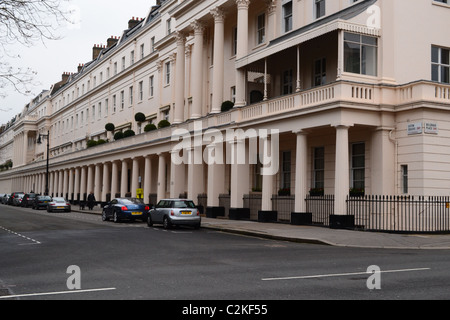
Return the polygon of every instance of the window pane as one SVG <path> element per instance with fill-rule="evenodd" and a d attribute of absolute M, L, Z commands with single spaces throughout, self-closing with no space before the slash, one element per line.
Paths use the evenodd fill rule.
<path fill-rule="evenodd" d="M 377 46 L 377 38 L 366 36 L 362 36 L 362 43 L 365 44 L 376 46 Z"/>
<path fill-rule="evenodd" d="M 344 35 L 344 40 L 346 41 L 350 41 L 360 43 L 361 36 L 357 34 L 349 33 L 345 32 Z"/>
<path fill-rule="evenodd" d="M 441 63 L 444 64 L 449 65 L 450 63 L 450 50 L 446 49 L 441 49 Z"/>
<path fill-rule="evenodd" d="M 360 46 L 361 45 L 352 43 L 346 42 L 344 44 L 344 58 L 345 72 L 358 73 L 359 75 L 360 71 Z"/>
<path fill-rule="evenodd" d="M 431 52 L 432 58 L 432 62 L 439 63 L 439 48 L 435 47 L 432 46 L 432 54 Z"/>
<path fill-rule="evenodd" d="M 439 66 L 437 65 L 432 65 L 432 81 L 439 81 Z"/>
<path fill-rule="evenodd" d="M 362 62 L 361 66 L 362 70 L 362 74 L 376 76 L 377 74 L 377 47 L 366 46 L 362 46 L 362 58 L 361 56 Z"/>
<path fill-rule="evenodd" d="M 449 67 L 441 67 L 441 82 L 444 83 L 450 83 L 449 71 Z"/>

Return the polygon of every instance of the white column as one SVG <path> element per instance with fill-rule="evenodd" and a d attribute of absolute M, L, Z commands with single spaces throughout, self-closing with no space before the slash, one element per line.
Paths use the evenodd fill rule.
<path fill-rule="evenodd" d="M 225 167 L 223 154 L 219 155 L 215 153 L 214 158 L 216 159 L 216 163 L 212 163 L 208 164 L 207 190 L 207 207 L 219 207 L 219 195 L 226 192 L 225 185 Z M 209 150 L 208 151 L 209 154 L 215 150 L 217 150 L 216 145 L 210 144 L 212 145 L 208 145 Z M 211 159 L 211 157 L 208 158 Z"/>
<path fill-rule="evenodd" d="M 307 164 L 308 160 L 307 153 L 307 134 L 303 131 L 299 131 L 295 132 L 297 141 L 296 152 L 296 162 L 295 185 L 295 212 L 302 213 L 306 213 L 306 204 L 305 200 L 307 195 Z"/>
<path fill-rule="evenodd" d="M 110 193 L 111 195 L 111 188 L 110 177 L 111 179 L 110 170 L 110 163 L 106 162 L 104 163 L 103 164 L 103 176 L 102 187 L 101 200 L 102 202 L 106 202 L 107 200 L 107 194 Z"/>
<path fill-rule="evenodd" d="M 212 108 L 211 113 L 215 114 L 221 112 L 221 105 L 223 101 L 224 73 L 224 23 L 225 15 L 223 11 L 219 8 L 215 8 L 211 10 L 211 14 L 213 15 L 215 24 L 214 35 L 214 49 L 213 58 L 214 62 L 213 77 L 213 87 Z"/>
<path fill-rule="evenodd" d="M 178 198 L 180 194 L 184 193 L 185 191 L 185 168 L 186 164 L 182 163 L 178 165 L 173 162 L 175 161 L 171 161 L 171 168 L 170 189 L 170 197 L 173 198 Z"/>
<path fill-rule="evenodd" d="M 64 174 L 63 170 L 59 170 L 61 171 L 58 171 L 58 188 L 57 195 L 60 196 L 63 194 L 64 175 Z M 40 184 L 39 188 L 41 191 L 41 178 L 40 180 Z"/>
<path fill-rule="evenodd" d="M 131 191 L 132 197 L 136 197 L 137 195 L 137 190 L 139 186 L 139 159 L 135 157 L 135 158 L 132 159 L 132 172 Z"/>
<path fill-rule="evenodd" d="M 166 163 L 165 154 L 163 153 L 159 153 L 158 155 L 159 159 L 158 170 L 158 181 L 157 196 L 157 200 L 158 202 L 166 197 Z"/>
<path fill-rule="evenodd" d="M 22 157 L 23 161 L 22 160 L 23 165 L 26 165 L 27 163 L 28 144 L 28 131 L 24 131 L 23 136 L 23 153 Z"/>
<path fill-rule="evenodd" d="M 241 141 L 231 142 L 231 156 L 232 160 L 231 171 L 231 183 L 230 208 L 243 208 L 243 198 L 244 194 L 248 193 L 250 185 L 249 184 L 249 161 L 247 152 L 246 148 L 246 144 L 245 140 Z M 238 162 L 238 156 L 242 157 L 242 161 Z"/>
<path fill-rule="evenodd" d="M 145 203 L 149 203 L 149 195 L 151 192 L 151 180 L 152 174 L 151 170 L 152 164 L 151 156 L 149 155 L 148 154 L 145 158 L 145 163 L 144 182 L 144 201 Z"/>
<path fill-rule="evenodd" d="M 70 168 L 68 174 L 69 175 L 68 180 L 68 199 L 66 200 L 72 201 L 74 200 L 72 196 L 72 195 L 74 192 L 74 169 L 72 168 Z M 45 177 L 44 178 L 45 180 Z"/>
<path fill-rule="evenodd" d="M 204 193 L 204 182 L 203 161 L 200 165 L 195 163 L 195 159 L 202 159 L 202 148 L 195 147 L 188 150 L 189 154 L 188 177 L 188 198 L 192 200 L 196 203 L 198 202 L 198 195 Z"/>
<path fill-rule="evenodd" d="M 337 67 L 338 65 L 337 72 L 337 80 L 340 80 L 343 72 L 344 72 L 344 31 L 342 30 L 338 30 L 338 56 Z"/>
<path fill-rule="evenodd" d="M 272 203 L 273 187 L 273 183 L 274 175 L 262 175 L 262 202 L 261 211 L 272 211 L 273 209 Z M 273 150 L 270 136 L 263 140 L 263 155 L 266 155 L 271 158 L 274 153 L 279 151 Z"/>
<path fill-rule="evenodd" d="M 78 166 L 76 169 L 75 167 L 74 191 L 74 200 L 78 200 L 77 196 L 80 192 L 80 169 Z M 80 194 L 80 198 L 81 200 L 81 196 Z"/>
<path fill-rule="evenodd" d="M 86 166 L 82 166 L 84 167 L 81 167 L 80 187 L 80 201 L 82 201 L 86 200 L 84 197 L 84 196 L 87 192 L 86 189 L 87 185 L 86 174 Z"/>
<path fill-rule="evenodd" d="M 349 126 L 340 125 L 336 127 L 336 153 L 335 176 L 335 198 L 334 215 L 346 215 L 346 200 L 349 193 L 349 145 L 348 134 Z"/>
<path fill-rule="evenodd" d="M 248 54 L 248 33 L 249 29 L 248 22 L 248 12 L 250 0 L 236 0 L 238 13 L 237 38 L 237 46 L 236 61 L 244 57 Z M 236 69 L 236 101 L 235 106 L 237 107 L 246 106 L 246 69 Z"/>
<path fill-rule="evenodd" d="M 112 165 L 111 184 L 111 199 L 114 199 L 119 191 L 118 181 L 119 177 L 119 171 L 118 162 L 113 160 Z"/>
<path fill-rule="evenodd" d="M 191 25 L 194 30 L 194 45 L 192 59 L 192 83 L 192 102 L 191 119 L 197 119 L 201 117 L 203 100 L 202 98 L 203 94 L 203 57 L 204 25 L 200 22 L 196 20 Z"/>
<path fill-rule="evenodd" d="M 300 92 L 301 90 L 300 70 L 300 61 L 301 63 L 300 54 L 300 45 L 297 45 L 297 73 L 296 78 L 297 76 L 296 85 L 296 92 Z"/>
<path fill-rule="evenodd" d="M 68 192 L 68 171 L 69 170 L 65 169 L 63 171 L 63 186 L 62 193 L 63 191 L 63 196 L 65 199 Z M 45 179 L 44 175 L 43 177 L 42 175 L 42 181 L 46 180 Z M 43 186 L 45 183 L 44 181 Z"/>
<path fill-rule="evenodd" d="M 371 154 L 372 173 L 371 184 L 372 184 L 371 193 L 375 195 L 391 195 L 395 194 L 395 144 L 390 139 L 389 134 L 395 128 L 389 128 L 379 127 L 372 133 Z"/>
<path fill-rule="evenodd" d="M 185 36 L 179 32 L 176 34 L 177 42 L 176 67 L 175 92 L 175 105 L 174 124 L 182 123 L 184 120 L 185 94 Z"/>
<path fill-rule="evenodd" d="M 125 197 L 125 196 L 128 191 L 128 164 L 126 160 L 125 159 L 121 159 L 122 163 L 121 182 L 121 186 L 120 191 L 121 197 Z"/>
<path fill-rule="evenodd" d="M 96 201 L 100 201 L 101 197 L 102 179 L 101 174 L 102 172 L 101 163 L 97 163 L 95 166 L 95 170 L 94 189 L 94 194 Z"/>
<path fill-rule="evenodd" d="M 88 166 L 87 175 L 87 190 L 86 190 L 88 195 L 92 192 L 94 192 L 94 167 L 91 165 Z"/>

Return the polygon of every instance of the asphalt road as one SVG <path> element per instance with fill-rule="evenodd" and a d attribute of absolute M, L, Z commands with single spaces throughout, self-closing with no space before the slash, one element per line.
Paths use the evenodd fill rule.
<path fill-rule="evenodd" d="M 448 251 L 360 249 L 291 243 L 222 233 L 206 229 L 195 230 L 182 228 L 166 231 L 159 227 L 148 228 L 145 223 L 140 222 L 115 224 L 111 222 L 102 222 L 100 216 L 77 213 L 50 213 L 0 205 L 0 300 L 73 300 L 170 300 L 193 301 L 216 300 L 224 301 L 237 300 L 251 300 L 268 301 L 273 300 L 350 299 L 354 300 L 395 299 L 450 299 L 450 255 Z M 367 268 L 373 265 L 379 266 L 381 273 L 367 274 Z M 369 290 L 367 283 L 370 276 L 373 283 L 379 285 L 380 289 Z M 68 286 L 68 282 L 81 285 L 73 291 Z M 80 272 L 68 271 L 69 266 L 77 266 Z"/>

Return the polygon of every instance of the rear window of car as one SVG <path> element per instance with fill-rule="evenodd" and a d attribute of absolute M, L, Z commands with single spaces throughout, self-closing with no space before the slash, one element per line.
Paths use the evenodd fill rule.
<path fill-rule="evenodd" d="M 128 205 L 137 204 L 142 204 L 143 202 L 138 199 L 122 199 L 121 198 L 120 203 L 125 205 L 130 204 Z"/>
<path fill-rule="evenodd" d="M 65 203 L 65 200 L 61 198 L 54 198 L 54 200 L 53 198 L 54 202 L 61 203 Z"/>
<path fill-rule="evenodd" d="M 195 203 L 194 205 L 193 201 L 174 201 L 173 204 L 173 208 L 195 208 Z"/>
<path fill-rule="evenodd" d="M 40 200 L 46 200 L 50 201 L 52 199 L 48 196 L 37 196 L 37 199 Z"/>

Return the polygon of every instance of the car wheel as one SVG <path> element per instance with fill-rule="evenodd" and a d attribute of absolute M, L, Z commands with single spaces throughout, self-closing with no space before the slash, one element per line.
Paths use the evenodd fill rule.
<path fill-rule="evenodd" d="M 150 215 L 148 215 L 147 219 L 147 223 L 148 227 L 152 227 L 153 225 L 153 223 Z"/>
<path fill-rule="evenodd" d="M 106 213 L 103 209 L 102 216 L 102 221 L 109 221 L 109 219 L 106 215 Z"/>
<path fill-rule="evenodd" d="M 166 215 L 163 220 L 163 226 L 165 230 L 166 228 L 166 230 L 171 228 L 171 223 L 168 217 Z"/>
<path fill-rule="evenodd" d="M 114 223 L 119 223 L 120 221 L 119 216 L 118 218 L 117 212 L 114 212 L 114 214 L 113 219 Z"/>

